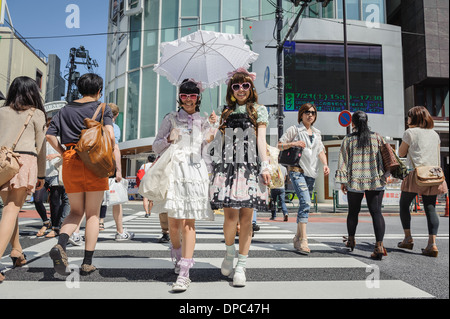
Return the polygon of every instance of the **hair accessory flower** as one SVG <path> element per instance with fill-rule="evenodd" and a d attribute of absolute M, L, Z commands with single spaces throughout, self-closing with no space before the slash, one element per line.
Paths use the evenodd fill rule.
<path fill-rule="evenodd" d="M 241 67 L 231 72 L 227 72 L 228 78 L 226 81 L 227 84 L 233 78 L 236 73 L 243 73 L 249 76 L 252 80 L 253 81 L 255 81 L 256 77 L 256 73 L 252 72 L 248 72 L 245 68 Z"/>
<path fill-rule="evenodd" d="M 195 83 L 201 94 L 205 89 L 202 87 L 202 83 L 201 82 L 197 82 L 197 81 L 191 78 L 189 78 L 188 81 L 185 82 L 191 82 Z"/>

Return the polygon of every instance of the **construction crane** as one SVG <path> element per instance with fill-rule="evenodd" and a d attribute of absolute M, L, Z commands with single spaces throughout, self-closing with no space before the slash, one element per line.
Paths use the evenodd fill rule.
<path fill-rule="evenodd" d="M 70 48 L 69 59 L 65 69 L 69 69 L 68 74 L 65 75 L 65 79 L 68 81 L 68 85 L 66 99 L 67 102 L 71 102 L 77 99 L 81 98 L 76 85 L 81 73 L 77 71 L 77 65 L 85 65 L 89 72 L 94 72 L 94 67 L 98 67 L 98 64 L 96 60 L 91 58 L 88 49 L 87 51 L 83 45 L 78 48 Z"/>

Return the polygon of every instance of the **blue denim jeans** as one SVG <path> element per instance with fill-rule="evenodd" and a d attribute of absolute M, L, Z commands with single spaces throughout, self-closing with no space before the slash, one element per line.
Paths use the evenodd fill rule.
<path fill-rule="evenodd" d="M 289 174 L 291 181 L 293 185 L 298 198 L 299 198 L 299 207 L 297 215 L 297 223 L 307 223 L 309 215 L 311 203 L 311 196 L 314 187 L 315 179 L 307 176 L 305 176 L 301 173 L 297 172 L 290 172 Z"/>
<path fill-rule="evenodd" d="M 280 201 L 283 214 L 283 215 L 287 215 L 288 214 L 288 210 L 285 201 L 285 189 L 283 188 L 273 188 L 275 189 L 271 189 L 272 207 L 271 211 L 272 213 L 272 217 L 276 217 L 276 212 L 278 200 Z"/>

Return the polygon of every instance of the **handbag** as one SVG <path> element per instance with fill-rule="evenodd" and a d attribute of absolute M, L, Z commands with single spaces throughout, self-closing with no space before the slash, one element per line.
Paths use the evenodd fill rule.
<path fill-rule="evenodd" d="M 443 171 L 440 165 L 440 156 L 439 145 L 438 148 L 438 166 L 422 166 L 414 168 L 415 177 L 415 181 L 418 186 L 438 186 L 442 184 L 445 180 L 445 176 Z M 415 164 L 411 161 L 413 165 Z"/>
<path fill-rule="evenodd" d="M 281 164 L 291 166 L 298 166 L 299 164 L 300 159 L 302 155 L 303 149 L 302 147 L 292 147 L 288 149 L 281 151 L 279 155 L 278 163 Z"/>
<path fill-rule="evenodd" d="M 392 149 L 391 145 L 389 143 L 385 143 L 381 138 L 380 145 L 380 151 L 382 156 L 383 166 L 385 172 L 391 172 L 395 170 L 400 167 L 400 164 L 396 157 L 394 152 Z"/>
<path fill-rule="evenodd" d="M 101 103 L 91 119 L 87 118 L 84 119 L 84 123 L 87 128 L 81 131 L 80 138 L 75 147 L 76 152 L 87 168 L 91 170 L 96 176 L 103 178 L 112 176 L 115 172 L 114 145 L 107 130 L 104 127 L 103 120 L 106 103 Z M 95 120 L 101 108 L 102 112 L 101 123 Z"/>
<path fill-rule="evenodd" d="M 278 148 L 274 147 L 271 146 L 267 144 L 267 151 L 269 158 L 269 164 L 271 167 L 271 180 L 269 186 L 270 189 L 275 188 L 280 188 L 284 187 L 284 181 L 283 174 L 281 170 L 281 168 L 278 162 L 278 156 L 280 152 Z"/>
<path fill-rule="evenodd" d="M 179 146 L 176 144 L 170 144 L 167 150 L 159 157 L 154 161 L 152 166 L 147 170 L 140 183 L 138 193 L 142 196 L 153 201 L 161 201 L 166 199 L 172 173 L 175 152 L 176 152 Z M 172 125 L 172 129 L 176 129 L 176 123 L 174 118 L 170 115 L 170 120 Z"/>
<path fill-rule="evenodd" d="M 11 148 L 3 146 L 0 149 L 0 187 L 8 182 L 18 173 L 20 168 L 22 165 L 20 161 L 20 154 L 14 152 L 16 146 L 29 123 L 34 113 L 35 108 L 31 108 L 31 111 L 30 111 L 22 129 L 19 134 Z"/>
<path fill-rule="evenodd" d="M 403 180 L 408 174 L 408 171 L 406 166 L 400 159 L 394 151 L 394 155 L 399 164 L 399 167 L 390 172 L 392 176 L 392 177 Z"/>
<path fill-rule="evenodd" d="M 445 180 L 445 177 L 442 168 L 439 166 L 422 166 L 420 167 L 416 167 L 415 170 L 415 181 L 418 186 L 438 186 L 442 184 Z"/>
<path fill-rule="evenodd" d="M 154 201 L 158 201 L 165 200 L 166 198 L 170 182 L 170 177 L 172 174 L 173 154 L 177 147 L 175 144 L 171 144 L 167 150 L 160 156 L 148 170 L 143 177 L 140 183 L 138 193 L 148 199 Z"/>

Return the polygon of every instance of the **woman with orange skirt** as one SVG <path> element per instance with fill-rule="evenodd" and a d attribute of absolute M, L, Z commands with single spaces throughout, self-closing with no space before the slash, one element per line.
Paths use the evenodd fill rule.
<path fill-rule="evenodd" d="M 71 209 L 70 213 L 66 218 L 61 228 L 58 243 L 51 249 L 50 254 L 56 272 L 62 275 L 69 275 L 68 260 L 66 252 L 66 246 L 69 238 L 77 228 L 85 213 L 86 216 L 85 239 L 85 250 L 80 273 L 82 275 L 86 275 L 95 271 L 96 267 L 92 265 L 92 259 L 99 233 L 99 216 L 101 203 L 103 199 L 104 191 L 109 189 L 108 178 L 100 178 L 86 167 L 74 149 L 82 130 L 86 128 L 84 124 L 84 118 L 92 118 L 100 103 L 99 100 L 102 95 L 103 82 L 102 78 L 95 74 L 89 73 L 81 76 L 77 83 L 78 89 L 83 98 L 69 103 L 54 116 L 47 132 L 47 141 L 63 156 L 63 166 L 62 175 L 66 191 L 68 195 Z M 115 144 L 115 140 L 112 122 L 113 114 L 107 105 L 102 119 L 106 130 L 110 135 L 113 145 Z M 101 121 L 101 111 L 95 120 Z M 57 136 L 60 136 L 61 143 L 57 140 Z"/>

